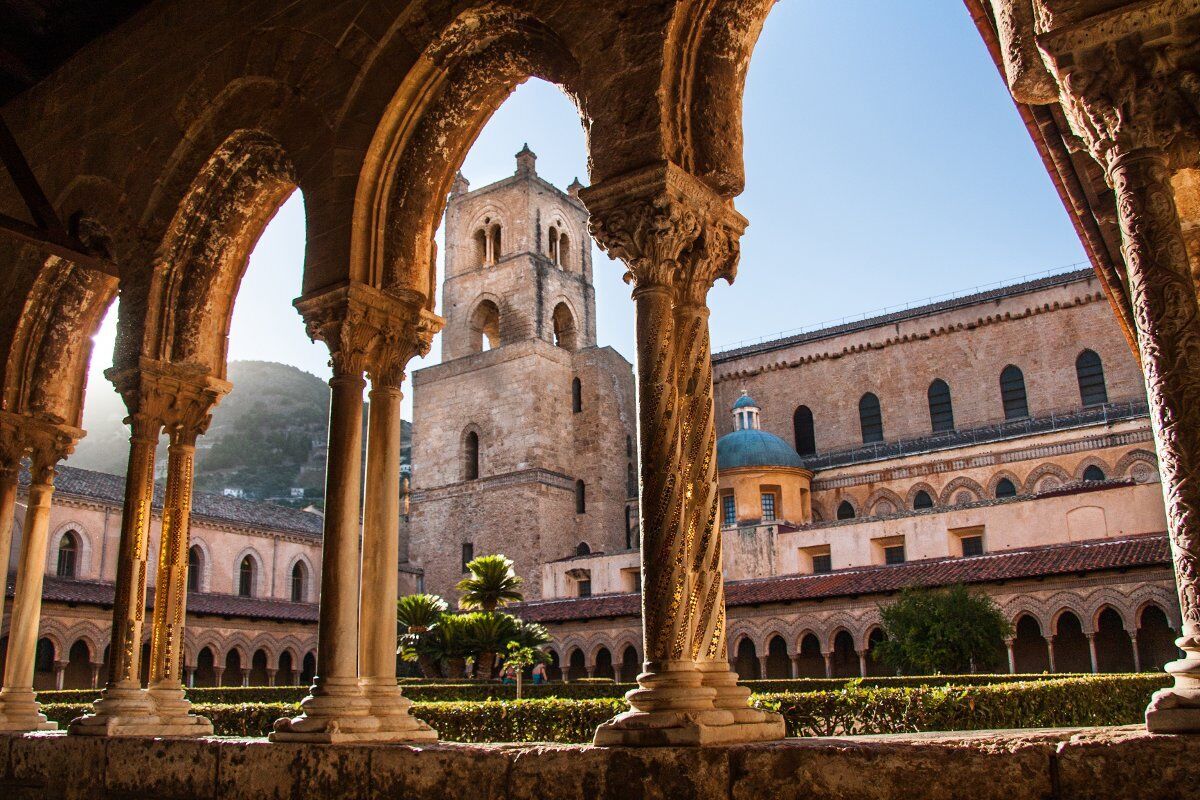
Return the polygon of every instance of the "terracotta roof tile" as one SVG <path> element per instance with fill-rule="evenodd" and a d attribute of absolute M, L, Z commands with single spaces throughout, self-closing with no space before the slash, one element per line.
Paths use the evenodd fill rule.
<path fill-rule="evenodd" d="M 731 607 L 895 592 L 905 588 L 993 582 L 1135 567 L 1169 566 L 1171 562 L 1167 537 L 1160 533 L 1035 547 L 990 553 L 973 557 L 951 557 L 914 561 L 899 565 L 852 568 L 824 574 L 775 577 L 726 583 L 726 602 Z M 639 615 L 640 594 L 614 594 L 598 596 L 537 601 L 511 606 L 511 610 L 525 620 L 545 623 Z"/>
<path fill-rule="evenodd" d="M 188 615 L 207 615 L 306 623 L 317 623 L 319 605 L 310 603 L 295 603 L 276 599 L 254 598 L 208 593 L 189 593 L 187 607 Z M 115 593 L 114 583 L 65 579 L 47 575 L 44 579 L 43 601 L 112 607 Z M 151 586 L 147 592 L 147 608 L 154 608 L 154 590 Z M 13 576 L 9 576 L 7 595 L 13 597 Z"/>

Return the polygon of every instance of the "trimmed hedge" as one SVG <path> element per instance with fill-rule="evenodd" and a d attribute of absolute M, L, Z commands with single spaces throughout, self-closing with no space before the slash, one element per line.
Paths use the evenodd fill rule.
<path fill-rule="evenodd" d="M 1171 681 L 1165 674 L 1131 676 L 1067 678 L 978 686 L 868 687 L 853 685 L 834 691 L 753 695 L 754 705 L 784 714 L 789 736 L 840 735 L 933 731 L 1135 724 L 1140 721 L 1151 694 Z M 412 712 L 436 728 L 444 740 L 466 742 L 538 741 L 572 743 L 589 742 L 597 725 L 628 708 L 623 698 L 596 698 L 474 702 L 415 702 Z M 195 711 L 212 719 L 218 735 L 264 736 L 277 718 L 299 714 L 299 703 L 197 703 Z M 62 724 L 90 709 L 86 703 L 45 703 L 43 713 Z"/>
<path fill-rule="evenodd" d="M 1017 680 L 1028 682 L 1092 676 L 1058 673 L 1016 676 L 1010 675 L 964 675 L 814 679 L 749 680 L 740 682 L 756 694 L 777 693 L 798 693 L 838 690 L 854 685 L 865 687 L 895 687 L 960 686 L 1010 684 Z M 426 682 L 402 678 L 401 683 L 405 695 L 415 702 L 431 702 L 516 700 L 515 686 L 479 681 L 455 682 Z M 297 703 L 308 693 L 308 686 L 287 686 L 283 687 L 207 687 L 187 689 L 187 697 L 197 703 Z M 528 699 L 556 698 L 581 699 L 621 698 L 637 684 L 585 679 L 568 683 L 559 682 L 539 685 L 525 683 L 522 696 Z M 66 703 L 89 702 L 98 696 L 96 689 L 40 691 L 37 698 L 44 703 Z M 1158 676 L 1162 673 L 1143 673 Z"/>

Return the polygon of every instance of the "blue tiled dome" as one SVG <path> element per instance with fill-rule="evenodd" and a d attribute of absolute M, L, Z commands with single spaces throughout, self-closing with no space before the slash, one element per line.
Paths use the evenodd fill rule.
<path fill-rule="evenodd" d="M 759 429 L 744 429 L 728 433 L 717 440 L 717 461 L 719 470 L 743 467 L 802 467 L 803 463 L 796 451 L 778 436 Z"/>
<path fill-rule="evenodd" d="M 755 401 L 747 394 L 743 393 L 733 405 L 732 410 L 736 411 L 736 410 L 747 407 L 757 407 Z"/>

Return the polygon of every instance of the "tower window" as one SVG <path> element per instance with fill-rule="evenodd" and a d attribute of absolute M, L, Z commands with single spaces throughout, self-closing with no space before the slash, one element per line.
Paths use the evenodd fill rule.
<path fill-rule="evenodd" d="M 941 379 L 935 379 L 930 385 L 927 392 L 932 431 L 936 433 L 954 431 L 954 422 L 950 389 L 947 383 Z"/>
<path fill-rule="evenodd" d="M 558 232 L 556 226 L 550 226 L 548 233 L 548 256 L 551 262 L 559 264 L 558 241 Z"/>
<path fill-rule="evenodd" d="M 1022 371 L 1014 365 L 1010 364 L 1003 369 L 1000 377 L 1001 397 L 1006 420 L 1025 418 L 1029 416 L 1025 383 Z"/>
<path fill-rule="evenodd" d="M 555 307 L 552 318 L 554 337 L 554 344 L 558 347 L 569 350 L 575 350 L 578 346 L 578 333 L 574 317 L 570 309 L 565 302 L 561 302 Z"/>
<path fill-rule="evenodd" d="M 468 571 L 468 566 L 474 559 L 474 554 L 473 543 L 467 542 L 462 544 L 461 549 L 461 571 L 465 573 Z"/>
<path fill-rule="evenodd" d="M 574 378 L 572 382 L 572 409 L 573 413 L 578 413 L 582 412 L 582 393 L 581 382 L 579 378 Z"/>
<path fill-rule="evenodd" d="M 567 269 L 570 265 L 570 248 L 569 239 L 566 233 L 560 231 L 557 251 L 558 253 L 558 263 L 563 269 Z"/>
<path fill-rule="evenodd" d="M 919 510 L 932 508 L 934 504 L 932 498 L 928 492 L 924 490 L 919 490 L 915 495 L 913 499 L 913 506 L 914 510 Z"/>
<path fill-rule="evenodd" d="M 856 515 L 853 505 L 848 501 L 842 501 L 837 508 L 836 516 L 838 520 L 854 519 Z"/>
<path fill-rule="evenodd" d="M 480 475 L 480 456 L 479 435 L 474 431 L 468 431 L 464 437 L 463 460 L 464 467 L 463 472 L 464 480 L 477 480 Z"/>
<path fill-rule="evenodd" d="M 577 514 L 581 514 L 586 513 L 586 487 L 583 480 L 577 480 L 575 484 L 575 510 Z"/>
<path fill-rule="evenodd" d="M 809 407 L 801 405 L 796 408 L 793 418 L 795 445 L 798 455 L 810 455 L 816 453 L 813 415 Z"/>
<path fill-rule="evenodd" d="M 474 261 L 475 267 L 482 267 L 490 264 L 489 253 L 489 239 L 486 231 L 481 228 L 475 232 L 473 239 L 475 247 Z"/>
<path fill-rule="evenodd" d="M 883 426 L 879 398 L 873 393 L 867 392 L 859 400 L 859 412 L 862 440 L 864 444 L 883 442 Z"/>
<path fill-rule="evenodd" d="M 1000 499 L 1007 498 L 1016 496 L 1017 490 L 1013 481 L 1007 478 L 1003 478 L 996 483 L 995 492 L 995 498 Z"/>
<path fill-rule="evenodd" d="M 75 578 L 76 574 L 79 543 L 76 533 L 68 530 L 61 538 L 58 550 L 56 576 L 64 578 Z"/>
<path fill-rule="evenodd" d="M 761 518 L 763 522 L 771 522 L 775 521 L 776 515 L 776 495 L 772 492 L 761 492 Z"/>
<path fill-rule="evenodd" d="M 581 542 L 576 546 L 575 556 L 585 556 L 591 554 L 591 549 L 589 545 L 585 542 Z"/>
<path fill-rule="evenodd" d="M 497 224 L 492 227 L 490 232 L 491 250 L 489 264 L 495 264 L 500 260 L 502 253 L 502 239 L 501 226 Z"/>
<path fill-rule="evenodd" d="M 722 495 L 722 518 L 724 527 L 734 527 L 736 524 L 736 501 L 735 496 L 731 491 Z"/>
<path fill-rule="evenodd" d="M 481 352 L 499 347 L 500 341 L 500 314 L 499 309 L 493 301 L 484 298 L 475 309 L 470 318 L 470 345 L 472 352 Z"/>
<path fill-rule="evenodd" d="M 1088 466 L 1084 471 L 1082 476 L 1084 481 L 1092 482 L 1095 481 L 1104 481 L 1106 478 L 1104 471 L 1100 467 L 1093 464 Z"/>
<path fill-rule="evenodd" d="M 1076 359 L 1076 367 L 1077 377 L 1082 404 L 1086 406 L 1101 405 L 1108 402 L 1102 363 L 1098 354 L 1092 350 L 1084 349 Z"/>

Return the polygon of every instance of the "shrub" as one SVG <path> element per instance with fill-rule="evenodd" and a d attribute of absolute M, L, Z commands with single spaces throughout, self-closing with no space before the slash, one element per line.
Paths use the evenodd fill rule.
<path fill-rule="evenodd" d="M 962 730 L 1131 724 L 1140 721 L 1151 693 L 1171 682 L 1165 674 L 1060 678 L 992 685 L 960 686 L 872 687 L 854 683 L 837 690 L 795 693 L 755 694 L 752 704 L 783 714 L 790 736 L 836 735 L 916 732 L 936 730 Z M 412 713 L 434 725 L 443 740 L 464 742 L 531 741 L 578 743 L 590 741 L 596 726 L 628 707 L 622 698 L 594 698 L 475 702 L 415 702 Z M 194 710 L 212 720 L 218 735 L 266 736 L 276 718 L 299 714 L 299 703 L 243 703 L 197 703 Z M 62 724 L 90 709 L 86 702 L 44 704 L 43 713 Z"/>

